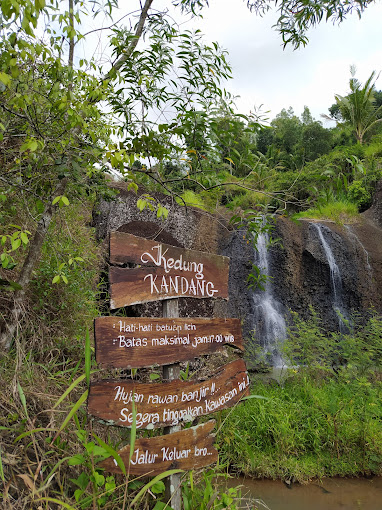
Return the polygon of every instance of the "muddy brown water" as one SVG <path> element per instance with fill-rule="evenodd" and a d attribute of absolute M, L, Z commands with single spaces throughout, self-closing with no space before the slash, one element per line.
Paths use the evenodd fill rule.
<path fill-rule="evenodd" d="M 329 478 L 307 484 L 295 484 L 287 485 L 281 481 L 265 480 L 257 480 L 245 478 L 233 478 L 229 480 L 228 487 L 242 485 L 242 501 L 241 508 L 245 509 L 294 510 L 382 510 L 382 477 L 375 477 L 370 479 L 360 478 Z"/>

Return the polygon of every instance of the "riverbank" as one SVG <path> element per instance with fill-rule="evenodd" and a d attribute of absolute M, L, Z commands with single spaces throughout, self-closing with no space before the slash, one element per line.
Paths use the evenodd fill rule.
<path fill-rule="evenodd" d="M 251 398 L 223 414 L 220 428 L 217 437 L 221 459 L 229 465 L 232 472 L 255 478 L 307 481 L 313 478 L 382 475 L 382 377 L 381 373 L 382 339 L 382 317 L 372 316 L 366 324 L 355 328 L 347 335 L 334 334 L 330 337 L 322 335 L 315 316 L 310 323 L 295 322 L 296 329 L 284 347 L 290 360 L 299 356 L 300 368 L 289 369 L 286 377 L 276 380 L 257 374 L 252 375 Z M 335 364 L 336 359 L 343 359 L 346 354 L 347 364 Z"/>
<path fill-rule="evenodd" d="M 255 480 L 242 477 L 228 479 L 227 487 L 235 487 L 239 484 L 241 485 L 242 501 L 239 507 L 245 509 L 249 507 L 246 503 L 256 501 L 256 509 L 283 510 L 321 510 L 325 509 L 336 510 L 380 510 L 382 499 L 382 477 L 362 478 L 327 478 L 307 484 L 292 484 L 288 485 L 280 481 L 266 480 Z"/>
<path fill-rule="evenodd" d="M 381 415 L 382 385 L 379 380 L 371 384 L 367 380 L 349 379 L 341 381 L 323 376 L 320 380 L 314 380 L 299 373 L 284 382 L 283 386 L 271 381 L 267 382 L 255 380 L 252 387 L 252 394 L 261 396 L 267 399 L 250 399 L 238 406 L 231 412 L 225 413 L 225 421 L 218 435 L 219 449 L 221 458 L 230 465 L 232 471 L 256 478 L 262 478 L 304 481 L 318 477 L 376 475 L 382 475 L 382 426 Z"/>

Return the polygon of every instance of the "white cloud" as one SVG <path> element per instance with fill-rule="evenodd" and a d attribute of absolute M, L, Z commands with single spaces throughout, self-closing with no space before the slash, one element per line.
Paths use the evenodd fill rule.
<path fill-rule="evenodd" d="M 228 86 L 231 91 L 242 96 L 237 105 L 245 112 L 257 105 L 264 104 L 265 108 L 270 109 L 272 118 L 283 108 L 293 107 L 296 114 L 300 115 L 306 104 L 317 119 L 321 113 L 325 113 L 334 101 L 335 93 L 346 94 L 348 90 L 349 72 L 350 65 L 356 65 L 358 78 L 364 82 L 374 69 L 378 71 L 382 68 L 380 37 L 380 23 L 382 11 L 382 4 L 371 4 L 360 21 L 355 14 L 339 26 L 325 23 L 309 32 L 309 42 L 307 46 L 296 51 L 289 48 L 283 51 L 280 36 L 271 28 L 277 18 L 276 13 L 268 14 L 262 18 L 250 13 L 243 2 L 239 0 L 211 0 L 209 9 L 203 11 L 203 19 L 192 23 L 199 26 L 209 41 L 216 40 L 229 51 L 230 59 L 234 73 L 234 80 Z M 382 88 L 382 78 L 376 85 Z"/>

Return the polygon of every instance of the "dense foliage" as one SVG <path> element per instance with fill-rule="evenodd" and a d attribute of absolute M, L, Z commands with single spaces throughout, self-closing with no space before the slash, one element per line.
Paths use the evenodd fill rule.
<path fill-rule="evenodd" d="M 205 44 L 200 33 L 180 30 L 165 13 L 154 11 L 151 0 L 139 5 L 136 19 L 133 14 L 121 22 L 114 22 L 117 0 L 103 2 L 39 0 L 4 0 L 0 1 L 0 127 L 1 310 L 0 365 L 4 387 L 0 398 L 0 479 L 4 508 L 123 508 L 131 507 L 164 509 L 163 482 L 159 477 L 148 486 L 144 481 L 105 475 L 96 463 L 115 453 L 120 445 L 128 443 L 135 432 L 110 430 L 89 421 L 84 406 L 92 364 L 91 323 L 98 314 L 103 285 L 99 278 L 102 255 L 90 225 L 92 206 L 101 197 L 112 200 L 116 195 L 107 184 L 112 176 L 125 180 L 132 191 L 144 184 L 148 195 L 138 198 L 137 207 L 155 209 L 159 218 L 169 213 L 150 193 L 159 189 L 176 197 L 177 201 L 211 210 L 224 206 L 237 211 L 238 222 L 245 209 L 295 212 L 314 206 L 319 214 L 339 200 L 350 201 L 358 211 L 369 207 L 376 182 L 381 178 L 381 138 L 378 121 L 360 139 L 350 118 L 340 109 L 342 123 L 328 130 L 305 109 L 300 119 L 290 109 L 281 111 L 267 128 L 262 114 L 240 115 L 223 83 L 232 75 L 226 52 L 216 43 Z M 298 439 L 277 414 L 293 400 L 286 390 L 295 380 L 287 380 L 281 392 L 273 388 L 272 399 L 266 402 L 248 401 L 240 412 L 275 417 L 261 446 L 250 428 L 241 430 L 251 448 L 261 447 L 265 456 L 274 454 L 275 437 L 282 437 L 282 457 L 302 449 L 310 454 L 331 443 L 324 456 L 334 455 L 345 460 L 342 470 L 333 462 L 326 471 L 287 467 L 280 461 L 276 470 L 259 469 L 247 447 L 239 463 L 235 444 L 240 446 L 234 428 L 222 428 L 226 458 L 238 469 L 275 476 L 288 476 L 301 470 L 301 479 L 324 472 L 345 474 L 373 471 L 380 454 L 380 441 L 374 437 L 378 408 L 373 405 L 381 389 L 370 364 L 381 361 L 364 347 L 361 330 L 341 346 L 348 355 L 345 368 L 334 375 L 322 362 L 324 354 L 320 354 L 316 383 L 302 371 L 295 376 L 299 389 L 293 394 L 320 403 L 311 423 L 325 429 L 320 437 L 306 426 Z M 285 44 L 306 45 L 306 31 L 326 17 L 341 22 L 352 10 L 361 14 L 370 1 L 273 2 L 260 0 L 247 5 L 260 14 L 274 5 L 281 12 L 277 26 Z M 220 493 L 215 489 L 215 470 L 183 479 L 184 508 L 235 508 L 237 490 Z M 108 20 L 109 56 L 99 62 L 92 55 L 86 23 L 103 16 Z M 190 13 L 208 4 L 202 0 L 174 0 L 173 4 Z M 306 425 L 307 407 L 296 413 L 296 400 L 291 409 Z M 349 430 L 340 427 L 340 419 L 355 418 Z M 379 97 L 371 81 L 366 86 L 368 97 Z M 225 422 L 236 427 L 236 410 Z M 361 415 L 368 426 L 362 432 L 357 425 Z M 354 465 L 350 466 L 349 445 L 354 446 Z M 358 390 L 360 397 L 349 401 L 351 391 Z M 282 432 L 274 428 L 278 416 Z M 80 53 L 80 42 L 90 54 Z M 255 389 L 265 395 L 269 387 Z M 367 364 L 361 375 L 360 363 Z"/>

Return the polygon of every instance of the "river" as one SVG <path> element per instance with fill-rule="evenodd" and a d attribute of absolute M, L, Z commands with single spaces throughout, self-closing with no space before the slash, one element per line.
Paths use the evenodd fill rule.
<path fill-rule="evenodd" d="M 326 478 L 320 481 L 303 484 L 294 484 L 288 485 L 280 481 L 251 479 L 242 477 L 230 479 L 228 485 L 233 486 L 242 485 L 242 501 L 241 508 L 245 509 L 294 510 L 382 510 L 382 477 L 374 477 L 370 479 L 362 478 Z M 253 506 L 253 500 L 256 500 L 256 507 Z"/>

